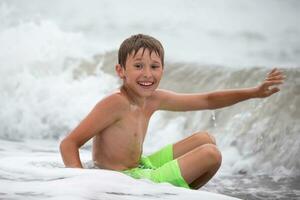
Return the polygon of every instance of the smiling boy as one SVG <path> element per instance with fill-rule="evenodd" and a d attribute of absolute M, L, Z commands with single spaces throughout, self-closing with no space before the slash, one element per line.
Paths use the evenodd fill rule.
<path fill-rule="evenodd" d="M 267 97 L 279 91 L 278 85 L 283 83 L 284 78 L 281 71 L 273 69 L 259 86 L 251 88 L 218 91 L 207 93 L 181 94 L 161 89 L 157 89 L 164 70 L 164 49 L 159 41 L 150 36 L 140 34 L 129 37 L 121 44 L 118 54 L 118 63 L 116 67 L 117 74 L 123 81 L 120 90 L 100 100 L 87 116 L 60 144 L 61 154 L 66 167 L 82 168 L 79 153 L 79 148 L 93 137 L 93 161 L 98 168 L 120 171 L 135 178 L 147 178 L 155 182 L 168 182 L 176 186 L 198 189 L 211 179 L 221 165 L 221 154 L 212 135 L 206 132 L 198 132 L 174 144 L 170 144 L 150 156 L 142 156 L 143 144 L 149 121 L 153 113 L 158 110 L 181 111 L 186 111 L 223 108 L 248 99 Z"/>

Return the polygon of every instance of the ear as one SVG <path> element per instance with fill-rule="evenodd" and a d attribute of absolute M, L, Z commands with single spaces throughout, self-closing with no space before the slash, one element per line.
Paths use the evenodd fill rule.
<path fill-rule="evenodd" d="M 116 72 L 118 76 L 122 79 L 125 79 L 125 69 L 119 64 L 118 63 L 115 67 Z"/>

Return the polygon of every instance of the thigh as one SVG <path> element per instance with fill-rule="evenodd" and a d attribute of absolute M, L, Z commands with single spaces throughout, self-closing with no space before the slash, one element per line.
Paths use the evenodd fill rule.
<path fill-rule="evenodd" d="M 181 174 L 181 171 L 177 160 L 175 159 L 152 171 L 151 174 L 151 180 L 155 182 L 167 182 L 172 184 L 173 185 L 181 187 L 190 188 L 189 186 Z"/>
<path fill-rule="evenodd" d="M 157 168 L 172 160 L 173 160 L 173 146 L 174 145 L 171 144 L 167 145 L 158 151 L 146 157 L 145 156 L 145 160 L 148 160 L 148 164 L 150 162 L 151 164 L 149 165 L 155 166 L 153 167 Z"/>
<path fill-rule="evenodd" d="M 183 177 L 186 181 L 186 182 L 190 184 L 194 181 L 201 176 L 202 176 L 208 172 L 217 168 L 221 165 L 222 157 L 220 152 L 215 145 L 211 144 L 205 144 L 185 154 L 179 158 L 178 159 L 179 166 Z"/>
<path fill-rule="evenodd" d="M 178 142 L 173 145 L 173 155 L 174 159 L 175 159 L 191 151 L 196 148 L 205 144 L 216 144 L 213 136 L 207 132 L 197 132 L 192 135 Z"/>

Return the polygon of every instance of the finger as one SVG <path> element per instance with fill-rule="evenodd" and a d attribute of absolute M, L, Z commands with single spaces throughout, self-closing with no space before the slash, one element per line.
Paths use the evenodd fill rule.
<path fill-rule="evenodd" d="M 276 71 L 277 71 L 277 68 L 274 68 L 271 70 L 272 71 L 267 74 L 270 75 Z"/>
<path fill-rule="evenodd" d="M 267 95 L 265 96 L 270 96 L 275 93 L 279 91 L 280 89 L 276 87 L 274 88 L 273 88 L 269 90 L 267 90 L 265 94 Z"/>
<path fill-rule="evenodd" d="M 285 78 L 285 76 L 281 73 L 277 73 L 273 75 L 271 75 L 265 78 L 267 79 L 264 80 L 273 80 L 277 79 L 280 80 L 284 80 Z"/>
<path fill-rule="evenodd" d="M 283 83 L 283 81 L 279 80 L 277 81 L 266 81 L 264 84 L 264 86 L 268 86 L 267 87 L 275 85 L 279 85 Z"/>
<path fill-rule="evenodd" d="M 270 74 L 267 76 L 270 77 L 281 75 L 283 74 L 283 72 L 279 70 L 274 71 L 272 74 Z"/>
<path fill-rule="evenodd" d="M 272 94 L 276 93 L 280 91 L 280 89 L 276 87 L 275 87 L 271 89 L 271 94 Z"/>
<path fill-rule="evenodd" d="M 266 81 L 272 81 L 281 80 L 285 80 L 286 77 L 281 74 L 280 75 L 269 77 L 266 78 Z"/>

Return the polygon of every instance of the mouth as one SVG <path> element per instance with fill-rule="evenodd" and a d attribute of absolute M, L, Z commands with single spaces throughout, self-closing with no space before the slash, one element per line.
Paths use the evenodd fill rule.
<path fill-rule="evenodd" d="M 148 81 L 141 81 L 137 82 L 137 83 L 144 88 L 148 88 L 154 85 L 154 82 Z"/>

